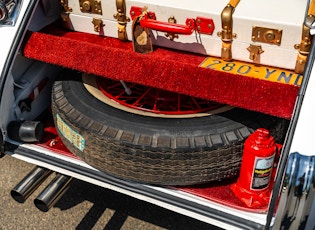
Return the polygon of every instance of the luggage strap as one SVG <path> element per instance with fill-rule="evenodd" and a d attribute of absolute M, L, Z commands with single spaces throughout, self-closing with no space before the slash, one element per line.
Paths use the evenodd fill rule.
<path fill-rule="evenodd" d="M 308 3 L 306 9 L 304 21 L 302 31 L 302 36 L 300 44 L 295 44 L 294 48 L 298 50 L 298 53 L 295 68 L 295 72 L 303 75 L 308 55 L 310 51 L 312 38 L 311 37 L 311 32 L 310 30 L 315 28 L 314 24 L 315 20 L 315 0 L 311 0 L 313 1 L 308 1 Z"/>
<path fill-rule="evenodd" d="M 126 7 L 125 0 L 116 0 L 116 5 L 117 11 L 114 17 L 117 20 L 118 24 L 118 39 L 124 41 L 128 40 L 126 29 L 127 22 L 131 21 L 130 20 L 130 18 L 126 16 Z"/>
<path fill-rule="evenodd" d="M 237 38 L 235 33 L 233 33 L 233 21 L 232 16 L 236 7 L 240 1 L 241 0 L 230 0 L 230 1 L 227 5 L 223 10 L 221 14 L 221 17 L 222 31 L 218 32 L 218 36 L 221 37 L 222 43 L 221 54 L 221 58 L 226 61 L 228 61 L 232 60 L 232 53 L 231 49 L 232 43 L 233 38 Z"/>

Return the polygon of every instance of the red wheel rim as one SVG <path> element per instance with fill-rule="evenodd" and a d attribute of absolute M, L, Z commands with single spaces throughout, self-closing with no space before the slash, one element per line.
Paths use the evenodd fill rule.
<path fill-rule="evenodd" d="M 180 115 L 201 113 L 213 110 L 223 106 L 224 105 L 213 102 L 189 96 L 168 91 L 132 83 L 127 83 L 120 81 L 115 81 L 107 78 L 97 77 L 97 83 L 99 88 L 104 95 L 114 101 L 122 105 L 130 108 L 158 114 Z M 126 90 L 130 90 L 131 92 L 129 95 Z"/>

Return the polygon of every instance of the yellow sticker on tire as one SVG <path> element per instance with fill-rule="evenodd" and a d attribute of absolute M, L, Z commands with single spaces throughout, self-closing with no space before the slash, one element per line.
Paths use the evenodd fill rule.
<path fill-rule="evenodd" d="M 207 57 L 200 65 L 200 67 L 208 68 L 213 69 L 219 71 L 246 76 L 247 77 L 251 77 L 259 79 L 286 84 L 300 86 L 302 82 L 303 76 L 292 71 L 284 69 L 267 66 L 257 65 L 249 63 L 237 61 L 233 61 L 229 62 L 223 60 L 219 58 Z"/>
<path fill-rule="evenodd" d="M 85 141 L 83 137 L 78 133 L 75 131 L 63 121 L 59 115 L 58 113 L 56 116 L 57 123 L 57 127 L 60 133 L 71 143 L 77 148 L 82 152 L 85 146 Z"/>

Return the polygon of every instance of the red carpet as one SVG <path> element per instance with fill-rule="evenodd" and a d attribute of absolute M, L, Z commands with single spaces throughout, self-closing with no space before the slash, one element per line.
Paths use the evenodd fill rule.
<path fill-rule="evenodd" d="M 297 86 L 261 80 L 236 74 L 227 73 L 199 67 L 199 65 L 205 58 L 205 56 L 194 54 L 159 48 L 155 48 L 154 52 L 149 54 L 140 54 L 133 51 L 131 42 L 122 42 L 116 39 L 77 32 L 71 32 L 65 31 L 57 27 L 48 27 L 44 31 L 32 33 L 25 45 L 23 54 L 27 57 L 45 62 L 55 64 L 80 71 L 108 77 L 114 79 L 137 83 L 206 99 L 217 102 L 268 114 L 288 119 L 292 118 L 291 117 L 299 87 Z"/>

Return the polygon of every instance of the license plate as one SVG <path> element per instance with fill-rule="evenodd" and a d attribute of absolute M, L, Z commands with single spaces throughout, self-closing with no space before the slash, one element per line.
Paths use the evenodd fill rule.
<path fill-rule="evenodd" d="M 303 75 L 295 73 L 295 72 L 288 70 L 267 66 L 261 66 L 249 63 L 237 61 L 232 61 L 230 62 L 224 61 L 218 58 L 211 57 L 207 57 L 199 66 L 202 67 L 211 69 L 219 71 L 226 72 L 230 73 L 259 79 L 264 80 L 286 84 L 300 86 L 303 78 Z"/>

